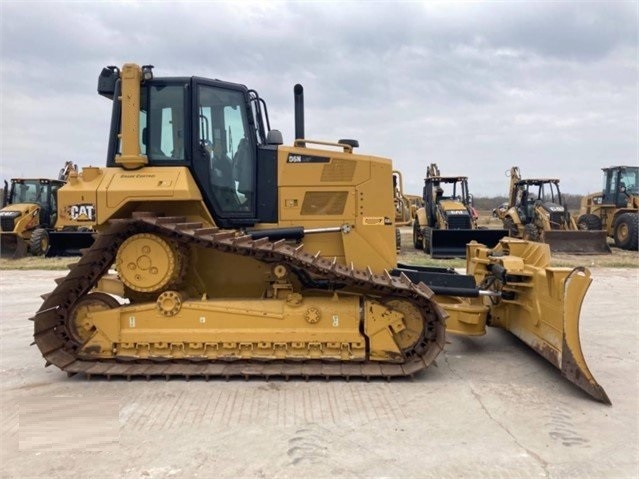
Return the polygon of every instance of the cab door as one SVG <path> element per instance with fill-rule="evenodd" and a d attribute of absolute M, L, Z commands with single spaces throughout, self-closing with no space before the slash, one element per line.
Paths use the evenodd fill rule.
<path fill-rule="evenodd" d="M 197 81 L 194 86 L 193 116 L 192 120 L 195 139 L 193 149 L 193 171 L 206 199 L 207 203 L 212 206 L 214 219 L 223 227 L 231 227 L 243 225 L 251 225 L 255 223 L 256 159 L 256 147 L 247 94 L 240 86 L 208 81 Z"/>

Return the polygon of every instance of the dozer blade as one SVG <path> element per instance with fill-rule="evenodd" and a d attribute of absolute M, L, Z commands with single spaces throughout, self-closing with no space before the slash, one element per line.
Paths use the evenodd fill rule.
<path fill-rule="evenodd" d="M 501 238 L 508 236 L 507 230 L 498 229 L 472 229 L 442 230 L 432 229 L 430 242 L 431 254 L 432 258 L 466 258 L 466 245 L 473 240 L 490 248 L 496 246 Z"/>
<path fill-rule="evenodd" d="M 18 259 L 27 255 L 27 244 L 23 238 L 14 233 L 2 233 L 0 236 L 0 257 L 6 259 Z"/>
<path fill-rule="evenodd" d="M 549 245 L 552 252 L 576 254 L 611 254 L 611 250 L 607 242 L 607 235 L 605 230 L 580 230 L 576 231 L 558 230 L 552 230 L 543 232 L 543 242 Z"/>
<path fill-rule="evenodd" d="M 88 231 L 51 231 L 49 234 L 49 246 L 45 254 L 46 257 L 71 256 L 79 256 L 82 249 L 88 248 L 92 245 L 94 240 L 93 235 L 95 233 Z"/>
<path fill-rule="evenodd" d="M 604 390 L 597 382 L 588 367 L 582 351 L 579 334 L 579 317 L 584 297 L 592 281 L 588 268 L 567 268 L 549 267 L 550 254 L 547 245 L 517 240 L 500 242 L 506 255 L 490 257 L 490 253 L 484 257 L 484 264 L 468 264 L 478 272 L 487 267 L 486 262 L 493 263 L 488 267 L 493 273 L 503 267 L 504 275 L 499 281 L 503 283 L 502 296 L 500 301 L 490 306 L 490 324 L 510 331 L 560 370 L 563 376 L 597 400 L 610 405 L 610 401 Z"/>

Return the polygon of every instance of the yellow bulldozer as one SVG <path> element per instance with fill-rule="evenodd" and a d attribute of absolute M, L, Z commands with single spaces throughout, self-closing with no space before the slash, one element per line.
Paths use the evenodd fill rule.
<path fill-rule="evenodd" d="M 507 230 L 480 228 L 477 224 L 477 214 L 472 205 L 472 199 L 468 186 L 468 178 L 464 176 L 442 176 L 437 165 L 433 163 L 427 167 L 427 174 L 424 182 L 423 195 L 424 206 L 416 211 L 413 227 L 413 246 L 417 249 L 423 250 L 433 258 L 466 257 L 466 245 L 472 241 L 478 242 L 491 247 L 496 245 L 500 239 L 507 235 Z"/>
<path fill-rule="evenodd" d="M 10 185 L 5 180 L 2 208 L 0 212 L 0 257 L 10 259 L 18 259 L 30 254 L 34 256 L 59 256 L 71 254 L 79 254 L 80 249 L 90 246 L 93 240 L 91 230 L 86 227 L 68 227 L 63 230 L 55 228 L 57 213 L 57 191 L 65 184 L 69 174 L 76 166 L 68 160 L 60 171 L 57 179 L 35 178 L 12 178 Z"/>
<path fill-rule="evenodd" d="M 196 77 L 155 77 L 152 65 L 103 68 L 98 81 L 98 92 L 114 103 L 106 167 L 85 167 L 58 191 L 58 220 L 68 226 L 77 226 L 81 212 L 94 211 L 95 242 L 50 293 L 33 317 L 35 343 L 46 361 L 71 375 L 111 377 L 263 377 L 387 378 L 411 376 L 430 366 L 444 346 L 446 334 L 483 336 L 487 325 L 508 329 L 560 370 L 562 375 L 599 401 L 609 403 L 608 396 L 589 371 L 581 349 L 578 328 L 580 308 L 591 280 L 588 269 L 551 268 L 548 246 L 509 238 L 492 249 L 476 243 L 469 245 L 467 275 L 448 269 L 397 264 L 391 160 L 355 153 L 356 140 L 318 141 L 304 138 L 303 86 L 294 85 L 296 140 L 284 147 L 281 132 L 271 129 L 265 101 L 244 85 Z"/>
<path fill-rule="evenodd" d="M 526 239 L 530 241 L 547 243 L 550 247 L 551 251 L 574 254 L 610 254 L 611 250 L 608 245 L 605 231 L 579 229 L 575 221 L 563 202 L 559 186 L 559 179 L 549 178 L 522 178 L 518 166 L 513 166 L 508 173 L 510 177 L 509 198 L 508 204 L 504 211 L 499 214 L 502 220 L 504 229 L 508 231 L 510 237 Z"/>
<path fill-rule="evenodd" d="M 639 166 L 613 166 L 604 169 L 604 185 L 602 191 L 582 198 L 580 211 L 580 215 L 577 221 L 577 227 L 581 230 L 604 230 L 608 236 L 613 238 L 616 247 L 627 250 L 637 251 L 639 244 Z"/>

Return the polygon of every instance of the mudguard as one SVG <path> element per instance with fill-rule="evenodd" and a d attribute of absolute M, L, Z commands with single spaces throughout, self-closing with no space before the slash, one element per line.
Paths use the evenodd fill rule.
<path fill-rule="evenodd" d="M 588 268 L 563 268 L 550 266 L 550 250 L 548 245 L 504 237 L 495 249 L 491 250 L 480 245 L 470 244 L 467 262 L 468 273 L 473 274 L 480 287 L 495 291 L 499 296 L 486 296 L 483 301 L 489 308 L 487 325 L 507 330 L 516 336 L 560 370 L 562 375 L 597 400 L 607 404 L 611 403 L 605 391 L 597 382 L 588 367 L 582 350 L 579 334 L 579 317 L 583 300 L 592 280 Z"/>
<path fill-rule="evenodd" d="M 430 246 L 430 253 L 432 258 L 464 258 L 466 255 L 466 245 L 472 241 L 475 241 L 491 248 L 496 246 L 501 238 L 508 235 L 507 230 L 499 229 L 463 229 L 449 230 L 431 229 Z"/>
<path fill-rule="evenodd" d="M 24 239 L 15 233 L 8 232 L 0 234 L 0 257 L 6 259 L 18 259 L 26 256 L 28 249 L 27 244 Z"/>

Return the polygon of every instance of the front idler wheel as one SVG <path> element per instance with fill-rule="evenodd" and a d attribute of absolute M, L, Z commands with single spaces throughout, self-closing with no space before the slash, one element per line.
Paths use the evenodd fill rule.
<path fill-rule="evenodd" d="M 103 311 L 119 307 L 120 303 L 113 297 L 105 293 L 95 292 L 87 295 L 77 300 L 71 308 L 68 317 L 68 330 L 69 334 L 75 343 L 82 345 L 92 336 L 95 329 L 91 319 L 91 314 L 97 312 Z"/>
<path fill-rule="evenodd" d="M 402 352 L 409 355 L 413 352 L 415 348 L 423 338 L 425 333 L 424 326 L 424 319 L 419 309 L 412 303 L 408 301 L 399 299 L 392 299 L 382 303 L 387 307 L 394 311 L 401 313 L 403 317 L 405 328 L 400 331 L 394 332 L 393 336 L 395 341 Z"/>

